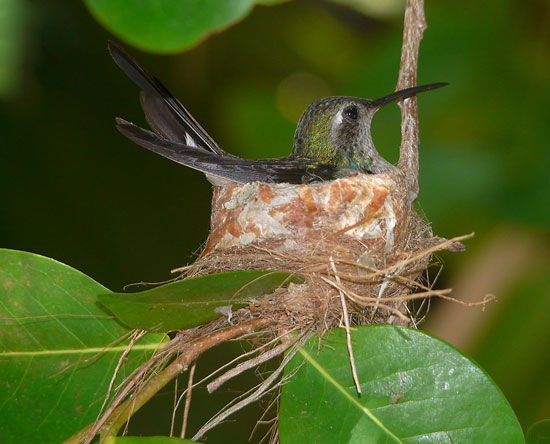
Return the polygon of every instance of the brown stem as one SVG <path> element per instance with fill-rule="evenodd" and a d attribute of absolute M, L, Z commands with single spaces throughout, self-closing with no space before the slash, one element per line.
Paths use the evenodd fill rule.
<path fill-rule="evenodd" d="M 297 335 L 295 337 L 282 343 L 267 351 L 236 366 L 217 378 L 206 386 L 209 393 L 213 392 L 230 379 L 238 375 L 251 368 L 257 367 L 261 364 L 270 360 L 275 357 L 283 354 L 288 349 L 294 345 L 301 336 Z M 278 337 L 281 340 L 284 334 Z"/>
<path fill-rule="evenodd" d="M 192 394 L 194 373 L 196 368 L 197 361 L 195 361 L 192 366 L 189 373 L 188 384 L 185 404 L 184 409 L 183 419 L 181 431 L 180 438 L 185 438 L 185 436 L 190 408 Z"/>
<path fill-rule="evenodd" d="M 200 439 L 211 429 L 222 422 L 228 417 L 237 411 L 254 402 L 261 398 L 265 393 L 273 388 L 273 386 L 286 366 L 313 335 L 314 331 L 310 329 L 303 331 L 298 336 L 299 338 L 295 346 L 287 352 L 279 366 L 276 370 L 253 390 L 251 394 L 242 399 L 238 402 L 231 405 L 232 403 L 212 417 L 208 422 L 207 421 L 191 439 L 196 440 Z"/>
<path fill-rule="evenodd" d="M 416 86 L 419 48 L 423 33 L 427 26 L 424 13 L 423 0 L 407 0 L 404 22 L 403 42 L 401 55 L 399 76 L 396 90 Z M 398 166 L 404 173 L 409 183 L 411 204 L 419 194 L 418 176 L 419 172 L 419 156 L 418 152 L 419 140 L 417 98 L 414 96 L 399 102 L 402 119 L 401 128 L 402 138 Z"/>
<path fill-rule="evenodd" d="M 78 444 L 89 438 L 90 434 L 94 435 L 101 430 L 101 434 L 107 436 L 114 436 L 127 420 L 161 389 L 179 374 L 187 369 L 189 365 L 203 353 L 214 346 L 235 338 L 246 335 L 270 325 L 272 321 L 266 318 L 258 318 L 209 334 L 192 342 L 176 359 L 159 374 L 153 378 L 132 398 L 128 399 L 119 405 L 101 424 L 93 423 L 66 440 L 63 444 Z"/>

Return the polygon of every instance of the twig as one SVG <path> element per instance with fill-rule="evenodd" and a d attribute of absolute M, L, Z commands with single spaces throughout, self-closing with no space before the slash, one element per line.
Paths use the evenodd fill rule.
<path fill-rule="evenodd" d="M 469 234 L 455 237 L 421 251 L 410 257 L 397 262 L 383 269 L 379 270 L 360 263 L 347 260 L 339 259 L 334 260 L 337 263 L 342 263 L 355 266 L 358 268 L 364 269 L 372 272 L 365 275 L 348 275 L 356 280 L 370 280 L 374 277 L 383 276 L 390 274 L 395 273 L 395 269 L 402 268 L 409 264 L 417 261 L 438 251 L 445 250 L 448 246 L 460 241 L 474 237 L 474 232 Z M 347 278 L 348 276 L 338 272 L 338 276 Z"/>
<path fill-rule="evenodd" d="M 314 333 L 310 330 L 308 330 L 299 335 L 298 334 L 299 339 L 291 350 L 286 355 L 277 369 L 256 389 L 252 393 L 252 394 L 233 405 L 219 412 L 201 427 L 197 433 L 192 438 L 192 440 L 199 440 L 210 430 L 223 421 L 232 414 L 262 397 L 272 386 L 283 371 L 285 367 L 296 354 L 311 337 Z"/>
<path fill-rule="evenodd" d="M 183 266 L 170 270 L 170 273 L 174 274 L 176 273 L 180 273 L 189 269 L 193 267 L 194 265 L 195 264 L 190 264 L 192 265 Z"/>
<path fill-rule="evenodd" d="M 258 444 L 262 444 L 268 437 L 273 435 L 273 428 L 277 429 L 278 419 L 277 413 L 273 418 L 269 420 L 264 419 L 269 413 L 275 405 L 276 412 L 279 412 L 279 406 L 280 392 L 276 394 L 265 408 L 262 414 L 255 424 L 249 436 L 248 441 L 252 441 L 253 437 L 260 425 L 271 425 L 267 431 L 264 435 L 258 442 Z"/>
<path fill-rule="evenodd" d="M 187 426 L 188 418 L 190 407 L 192 392 L 193 383 L 193 379 L 197 363 L 196 360 L 192 365 L 190 369 L 188 381 L 188 385 L 185 404 L 184 410 L 183 417 L 182 427 L 180 437 L 185 439 L 185 434 Z"/>
<path fill-rule="evenodd" d="M 176 412 L 179 407 L 181 400 L 185 398 L 188 391 L 200 385 L 204 382 L 210 379 L 215 375 L 223 370 L 227 367 L 244 358 L 256 353 L 261 350 L 270 346 L 274 342 L 278 340 L 278 337 L 257 348 L 243 354 L 226 363 L 209 374 L 203 378 L 199 381 L 195 382 L 181 393 L 177 399 L 177 401 L 173 410 L 172 418 L 171 431 L 170 436 L 173 436 L 173 430 Z M 239 338 L 241 340 L 245 339 L 248 335 L 244 335 Z M 176 383 L 177 385 L 177 378 Z"/>
<path fill-rule="evenodd" d="M 399 76 L 397 84 L 398 90 L 416 86 L 419 48 L 423 33 L 427 26 L 424 11 L 423 0 L 407 0 L 404 21 L 403 41 L 401 55 Z M 401 128 L 402 136 L 398 166 L 404 173 L 409 183 L 410 197 L 411 204 L 419 194 L 418 176 L 419 172 L 419 155 L 418 151 L 419 141 L 417 100 L 414 96 L 399 102 L 402 117 Z"/>
<path fill-rule="evenodd" d="M 142 330 L 133 330 L 130 341 L 127 347 L 122 354 L 119 359 L 110 381 L 109 386 L 102 405 L 98 414 L 98 418 L 101 413 L 105 407 L 111 394 L 115 381 L 119 373 L 121 367 L 124 362 L 131 351 L 136 342 L 144 336 L 145 336 L 146 332 Z"/>
<path fill-rule="evenodd" d="M 212 372 L 194 385 L 199 385 L 203 382 L 210 379 L 223 370 L 238 361 L 249 356 L 257 353 L 261 351 L 262 349 L 267 348 L 279 340 L 279 338 L 275 338 L 257 348 L 255 348 L 248 352 L 242 354 L 223 365 Z M 294 329 L 287 332 L 289 333 L 296 330 Z M 244 336 L 238 339 L 245 339 Z"/>
<path fill-rule="evenodd" d="M 391 275 L 386 275 L 381 285 L 380 286 L 378 294 L 376 300 L 377 298 L 376 303 L 372 311 L 370 319 L 373 320 L 379 305 L 381 299 L 387 287 L 391 281 Z M 337 281 L 339 281 L 338 278 Z"/>
<path fill-rule="evenodd" d="M 356 388 L 358 394 L 361 395 L 362 391 L 357 372 L 353 349 L 350 330 L 349 317 L 344 292 L 340 289 L 338 289 L 339 294 L 342 307 L 343 314 L 346 333 L 347 343 L 348 352 L 352 371 L 352 375 Z M 336 273 L 336 270 L 332 256 L 329 259 L 332 270 Z M 339 277 L 335 275 L 335 278 L 338 284 L 341 284 Z"/>
<path fill-rule="evenodd" d="M 179 404 L 178 389 L 179 380 L 179 376 L 175 378 L 174 383 L 174 400 L 173 404 L 174 406 L 172 412 L 170 431 L 169 437 L 174 437 L 174 432 L 175 422 L 177 410 Z M 186 393 L 186 391 L 183 392 Z"/>
<path fill-rule="evenodd" d="M 279 340 L 279 338 L 275 338 L 257 348 L 243 354 L 242 354 L 218 368 L 202 379 L 194 383 L 191 388 L 193 388 L 200 385 L 204 382 L 212 378 L 226 368 L 230 366 L 236 362 L 253 354 L 257 353 L 263 349 L 269 347 L 275 342 Z M 181 401 L 187 393 L 187 389 L 181 393 L 176 404 L 175 411 L 177 409 Z M 247 335 L 242 335 L 244 336 L 239 337 L 239 340 L 246 339 Z M 288 333 L 292 333 L 295 329 L 288 331 Z"/>
<path fill-rule="evenodd" d="M 267 361 L 281 354 L 294 345 L 299 338 L 297 334 L 295 337 L 257 356 L 237 365 L 237 366 L 229 370 L 207 385 L 207 389 L 209 393 L 213 392 L 230 379 L 240 374 L 249 369 L 257 366 L 262 363 Z"/>
<path fill-rule="evenodd" d="M 337 283 L 321 275 L 320 278 L 338 290 L 344 292 L 351 300 L 360 304 L 366 307 L 374 307 L 376 303 L 364 303 L 360 300 L 363 298 L 350 290 L 345 288 Z M 409 319 L 398 310 L 393 307 L 383 304 L 378 304 L 379 308 L 387 310 L 393 313 L 401 319 L 405 321 Z M 370 298 L 376 301 L 377 301 L 377 298 Z"/>

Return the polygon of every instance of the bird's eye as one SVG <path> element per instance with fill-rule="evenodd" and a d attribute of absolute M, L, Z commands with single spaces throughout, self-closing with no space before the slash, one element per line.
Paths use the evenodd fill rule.
<path fill-rule="evenodd" d="M 349 119 L 353 121 L 357 120 L 358 116 L 358 111 L 357 106 L 353 105 L 351 106 L 349 106 L 344 109 L 344 115 Z"/>

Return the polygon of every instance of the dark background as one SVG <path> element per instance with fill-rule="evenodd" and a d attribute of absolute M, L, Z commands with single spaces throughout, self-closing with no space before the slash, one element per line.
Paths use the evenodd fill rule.
<path fill-rule="evenodd" d="M 428 25 L 420 51 L 419 84 L 446 81 L 451 85 L 419 96 L 421 131 L 421 194 L 418 202 L 437 234 L 446 237 L 476 232 L 464 254 L 441 253 L 444 264 L 437 286 L 455 288 L 455 297 L 475 301 L 492 292 L 500 301 L 484 312 L 450 303 L 433 303 L 424 329 L 446 339 L 474 357 L 500 385 L 525 428 L 550 413 L 548 315 L 550 310 L 549 257 L 549 101 L 550 7 L 546 1 L 468 1 L 427 3 Z M 0 247 L 36 252 L 73 266 L 116 292 L 128 283 L 161 281 L 171 277 L 170 269 L 192 262 L 207 236 L 209 227 L 211 187 L 202 174 L 178 165 L 132 144 L 115 130 L 116 115 L 143 124 L 137 89 L 112 62 L 105 47 L 110 37 L 80 2 L 58 0 L 42 1 L 4 1 L 14 14 L 0 26 Z M 402 26 L 402 13 L 371 16 L 332 3 L 300 0 L 273 7 L 257 7 L 245 20 L 183 53 L 170 56 L 151 55 L 128 49 L 173 91 L 222 147 L 239 156 L 254 158 L 283 156 L 289 154 L 297 118 L 309 102 L 326 95 L 349 95 L 374 98 L 394 91 L 399 63 Z M 379 112 L 373 126 L 373 139 L 383 155 L 395 162 L 400 139 L 398 106 L 392 105 Z M 216 404 L 204 395 L 204 405 L 214 413 Z M 225 361 L 218 351 L 209 360 Z M 155 433 L 166 433 L 157 420 Z M 220 397 L 234 395 L 229 387 Z"/>

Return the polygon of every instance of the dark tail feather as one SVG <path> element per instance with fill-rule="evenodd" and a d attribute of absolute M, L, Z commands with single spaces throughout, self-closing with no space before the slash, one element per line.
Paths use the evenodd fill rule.
<path fill-rule="evenodd" d="M 285 158 L 258 160 L 247 160 L 236 157 L 221 157 L 212 153 L 164 139 L 152 132 L 139 127 L 123 119 L 117 118 L 117 128 L 125 136 L 140 146 L 178 163 L 197 170 L 209 175 L 226 179 L 230 181 L 242 184 L 252 182 L 286 183 L 297 184 L 319 180 L 330 180 L 338 177 L 338 169 L 330 165 L 318 164 L 306 164 L 303 160 L 291 157 Z"/>
<path fill-rule="evenodd" d="M 129 55 L 119 46 L 111 40 L 108 44 L 108 48 L 114 61 L 139 88 L 143 90 L 142 106 L 149 124 L 162 136 L 174 141 L 204 149 L 221 156 L 227 155 L 198 123 L 181 103 L 158 79 L 145 71 L 136 60 Z"/>

